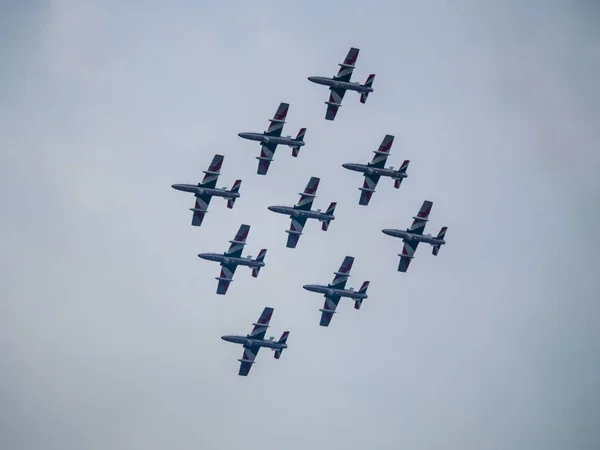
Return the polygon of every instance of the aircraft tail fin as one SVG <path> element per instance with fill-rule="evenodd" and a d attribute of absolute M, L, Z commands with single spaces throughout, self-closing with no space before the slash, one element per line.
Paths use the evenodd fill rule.
<path fill-rule="evenodd" d="M 304 137 L 306 132 L 306 128 L 301 128 L 298 133 L 295 139 L 297 141 L 304 142 Z M 292 155 L 293 157 L 297 157 L 299 153 L 300 149 L 300 146 L 296 146 L 292 147 Z"/>
<path fill-rule="evenodd" d="M 288 331 L 284 331 L 278 342 L 278 343 L 283 344 L 285 344 L 289 336 L 290 332 Z M 277 349 L 276 351 L 275 349 L 274 357 L 275 359 L 279 359 L 284 349 Z"/>
<path fill-rule="evenodd" d="M 364 85 L 362 86 L 371 88 L 373 84 L 375 78 L 375 74 L 370 74 L 367 79 Z M 365 92 L 360 94 L 360 102 L 364 104 L 368 98 L 369 92 Z"/>
<path fill-rule="evenodd" d="M 267 249 L 261 249 L 255 261 L 259 262 L 263 262 L 267 252 Z M 262 266 L 257 266 L 259 267 L 253 267 L 252 270 L 252 276 L 256 278 L 258 275 Z"/>
<path fill-rule="evenodd" d="M 366 293 L 370 284 L 370 281 L 364 281 L 360 289 L 359 288 L 358 293 L 367 295 L 366 294 Z M 362 302 L 365 299 L 356 299 L 355 302 L 354 308 L 358 310 L 361 306 Z"/>
<path fill-rule="evenodd" d="M 406 171 L 409 165 L 410 161 L 411 160 L 405 160 L 397 171 L 398 174 L 406 173 Z M 398 189 L 400 186 L 402 182 L 403 178 L 398 178 L 394 180 L 394 188 Z"/>
<path fill-rule="evenodd" d="M 229 192 L 234 193 L 239 193 L 239 192 L 241 185 L 242 180 L 236 180 L 233 186 L 230 190 Z M 232 209 L 235 203 L 236 197 L 232 197 L 234 198 L 228 198 L 227 201 L 227 208 Z"/>
<path fill-rule="evenodd" d="M 436 238 L 439 239 L 444 239 L 447 229 L 447 227 L 442 227 Z M 437 255 L 438 254 L 441 247 L 441 244 L 434 244 L 433 247 L 432 253 L 433 255 Z"/>
<path fill-rule="evenodd" d="M 337 203 L 338 202 L 331 202 L 325 213 L 325 214 L 332 215 L 334 214 Z M 322 230 L 327 232 L 331 219 L 327 220 L 322 221 Z"/>

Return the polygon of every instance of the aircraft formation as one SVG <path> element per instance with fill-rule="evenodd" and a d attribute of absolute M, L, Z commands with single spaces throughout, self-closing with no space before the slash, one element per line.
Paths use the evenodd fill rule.
<path fill-rule="evenodd" d="M 293 206 L 273 205 L 268 207 L 269 211 L 288 216 L 291 220 L 285 247 L 295 249 L 309 218 L 321 222 L 321 230 L 327 231 L 335 213 L 337 202 L 331 201 L 326 210 L 312 209 L 320 179 L 312 176 L 309 180 L 297 203 Z M 232 209 L 240 194 L 241 180 L 236 180 L 230 188 L 216 188 L 225 156 L 216 154 L 205 173 L 203 180 L 197 184 L 172 184 L 173 189 L 194 194 L 191 225 L 200 227 L 213 197 L 223 197 L 227 202 L 227 208 Z M 226 295 L 238 266 L 247 266 L 251 271 L 252 277 L 256 278 L 265 263 L 266 249 L 261 249 L 256 258 L 242 255 L 251 226 L 243 223 L 230 244 L 228 250 L 223 253 L 199 253 L 198 258 L 219 263 L 221 268 L 215 293 Z M 242 132 L 237 135 L 244 139 L 259 142 L 261 147 L 257 171 L 258 176 L 267 174 L 278 146 L 290 146 L 293 157 L 297 157 L 304 142 L 306 128 L 301 128 L 295 138 L 281 135 L 289 109 L 289 104 L 282 102 L 277 109 L 267 130 L 262 132 Z M 360 103 L 365 104 L 370 93 L 374 92 L 373 85 L 375 74 L 369 75 L 365 83 L 352 82 L 351 79 L 360 50 L 352 47 L 334 77 L 311 76 L 307 78 L 311 82 L 329 87 L 330 94 L 325 115 L 326 120 L 333 121 L 337 115 L 346 91 L 356 91 L 360 96 Z M 398 169 L 385 167 L 395 136 L 386 134 L 371 161 L 364 164 L 354 163 L 345 163 L 341 166 L 348 170 L 362 173 L 364 178 L 358 205 L 368 206 L 381 177 L 388 178 L 394 181 L 394 188 L 399 189 L 403 180 L 408 177 L 407 172 L 410 161 L 406 159 Z M 359 310 L 364 300 L 368 298 L 367 291 L 371 281 L 364 281 L 358 290 L 345 287 L 354 261 L 354 256 L 345 256 L 331 283 L 325 284 L 307 284 L 303 286 L 305 290 L 323 295 L 325 299 L 321 312 L 320 326 L 328 327 L 342 298 L 353 300 L 355 309 Z M 243 351 L 238 374 L 243 377 L 248 375 L 259 351 L 263 347 L 273 350 L 275 359 L 279 359 L 284 349 L 288 348 L 287 342 L 290 332 L 284 331 L 279 340 L 265 338 L 274 310 L 270 307 L 265 307 L 248 335 L 230 335 L 222 336 L 223 341 L 243 345 Z M 432 245 L 432 255 L 438 255 L 441 246 L 446 244 L 445 238 L 447 227 L 442 227 L 437 236 L 423 234 L 434 202 L 425 199 L 413 220 L 412 225 L 405 229 L 381 229 L 383 234 L 402 239 L 403 245 L 397 271 L 406 273 L 420 242 Z"/>

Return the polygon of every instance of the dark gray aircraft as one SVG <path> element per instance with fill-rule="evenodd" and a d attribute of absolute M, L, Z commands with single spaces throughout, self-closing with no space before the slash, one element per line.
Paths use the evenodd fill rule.
<path fill-rule="evenodd" d="M 288 136 L 281 136 L 282 131 L 289 107 L 288 103 L 280 103 L 280 104 L 273 118 L 269 120 L 271 123 L 267 131 L 262 133 L 250 132 L 243 132 L 238 134 L 239 137 L 250 140 L 261 142 L 261 153 L 259 157 L 256 157 L 259 161 L 257 173 L 261 175 L 266 175 L 275 152 L 278 145 L 284 145 L 292 148 L 292 156 L 297 157 L 300 151 L 300 147 L 305 145 L 304 139 L 306 128 L 301 128 L 295 138 Z"/>
<path fill-rule="evenodd" d="M 289 230 L 285 230 L 288 235 L 286 248 L 295 248 L 306 223 L 307 219 L 316 219 L 322 222 L 322 230 L 327 231 L 330 221 L 335 219 L 334 213 L 337 203 L 331 202 L 325 213 L 319 209 L 312 211 L 311 209 L 320 180 L 318 177 L 311 177 L 303 193 L 299 193 L 300 199 L 298 203 L 293 207 L 287 206 L 269 206 L 268 210 L 278 213 L 291 216 L 291 225 Z"/>
<path fill-rule="evenodd" d="M 275 359 L 279 359 L 284 349 L 288 347 L 286 342 L 291 332 L 285 330 L 278 341 L 273 340 L 276 338 L 271 337 L 267 340 L 264 339 L 268 327 L 274 310 L 270 307 L 265 307 L 260 317 L 257 322 L 252 324 L 254 327 L 251 333 L 245 336 L 237 335 L 228 335 L 222 336 L 222 339 L 229 342 L 243 345 L 244 350 L 242 358 L 237 360 L 240 362 L 239 376 L 247 376 L 261 347 L 269 348 L 273 350 Z"/>
<path fill-rule="evenodd" d="M 333 121 L 340 107 L 346 91 L 349 90 L 360 93 L 360 102 L 364 104 L 368 96 L 373 90 L 372 86 L 375 78 L 375 74 L 369 75 L 364 85 L 357 82 L 350 81 L 359 52 L 358 48 L 351 48 L 348 53 L 343 63 L 339 64 L 340 68 L 337 74 L 332 78 L 316 76 L 308 77 L 308 80 L 317 84 L 328 86 L 330 91 L 329 101 L 325 102 L 327 109 L 325 119 Z"/>
<path fill-rule="evenodd" d="M 240 195 L 239 191 L 241 184 L 241 180 L 236 180 L 230 191 L 226 187 L 220 188 L 216 188 L 216 184 L 220 173 L 220 169 L 224 159 L 223 155 L 216 154 L 213 158 L 208 170 L 203 172 L 205 175 L 202 182 L 196 185 L 192 184 L 173 184 L 172 188 L 180 191 L 194 193 L 195 197 L 195 202 L 194 207 L 189 209 L 193 211 L 192 226 L 200 226 L 206 213 L 212 197 L 222 197 L 226 199 L 228 208 L 232 209 L 236 200 Z"/>
<path fill-rule="evenodd" d="M 378 149 L 374 151 L 375 155 L 370 163 L 366 164 L 346 163 L 341 165 L 346 169 L 364 173 L 364 179 L 363 187 L 358 189 L 362 192 L 359 201 L 359 205 L 368 205 L 372 195 L 374 192 L 380 177 L 388 177 L 394 179 L 394 187 L 398 190 L 403 179 L 407 177 L 406 171 L 410 161 L 406 159 L 398 170 L 394 170 L 394 167 L 385 168 L 385 164 L 389 155 L 394 138 L 392 135 L 386 135 Z"/>
<path fill-rule="evenodd" d="M 447 230 L 446 226 L 442 227 L 436 238 L 430 235 L 423 235 L 424 229 L 428 219 L 433 203 L 430 201 L 424 201 L 417 215 L 413 217 L 414 220 L 410 228 L 405 230 L 395 229 L 383 229 L 382 232 L 387 235 L 403 239 L 403 245 L 402 253 L 397 256 L 401 257 L 399 262 L 398 271 L 402 272 L 406 272 L 420 241 L 432 245 L 433 249 L 433 255 L 437 255 L 441 246 L 446 243 L 444 239 Z"/>
<path fill-rule="evenodd" d="M 246 244 L 246 239 L 249 233 L 250 225 L 242 224 L 239 229 L 234 239 L 230 241 L 230 246 L 227 252 L 221 254 L 217 253 L 201 253 L 197 255 L 202 259 L 220 263 L 221 267 L 221 271 L 220 276 L 215 278 L 219 281 L 216 294 L 225 295 L 230 284 L 233 280 L 233 276 L 238 265 L 246 266 L 252 269 L 252 276 L 256 278 L 261 268 L 265 266 L 264 259 L 267 253 L 267 249 L 262 249 L 255 260 L 250 256 L 242 257 L 242 253 L 243 249 Z"/>
<path fill-rule="evenodd" d="M 304 285 L 303 288 L 311 292 L 320 293 L 325 295 L 325 302 L 323 308 L 319 310 L 322 312 L 320 323 L 321 326 L 327 327 L 336 311 L 337 306 L 341 298 L 344 297 L 353 299 L 355 302 L 354 308 L 358 310 L 364 299 L 368 298 L 367 292 L 370 282 L 365 280 L 360 288 L 357 292 L 352 288 L 345 289 L 347 280 L 350 276 L 350 272 L 355 258 L 351 256 L 346 256 L 337 272 L 333 272 L 335 276 L 331 284 L 325 285 Z"/>

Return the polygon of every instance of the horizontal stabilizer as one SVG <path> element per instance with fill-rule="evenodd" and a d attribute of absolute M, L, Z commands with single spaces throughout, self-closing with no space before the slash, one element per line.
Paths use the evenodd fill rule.
<path fill-rule="evenodd" d="M 236 198 L 228 198 L 227 201 L 227 207 L 228 209 L 232 209 L 235 203 Z"/>
<path fill-rule="evenodd" d="M 257 277 L 258 277 L 260 270 L 261 267 L 253 267 L 252 270 L 252 277 L 256 278 Z"/>
<path fill-rule="evenodd" d="M 401 184 L 403 179 L 401 178 L 399 179 L 395 179 L 394 182 L 394 188 L 399 189 L 399 188 Z"/>
<path fill-rule="evenodd" d="M 354 309 L 359 310 L 362 304 L 363 299 L 357 299 L 359 300 L 355 300 Z"/>
<path fill-rule="evenodd" d="M 433 255 L 437 255 L 439 252 L 441 246 L 439 245 L 434 245 L 433 248 L 432 253 Z"/>
<path fill-rule="evenodd" d="M 292 156 L 294 157 L 298 157 L 300 149 L 300 147 L 292 147 Z"/>

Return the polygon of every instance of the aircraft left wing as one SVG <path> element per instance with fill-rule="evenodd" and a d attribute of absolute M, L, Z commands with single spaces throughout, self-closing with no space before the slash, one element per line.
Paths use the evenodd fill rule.
<path fill-rule="evenodd" d="M 394 139 L 394 135 L 386 135 L 383 139 L 378 149 L 374 151 L 375 154 L 372 160 L 369 164 L 370 167 L 380 168 L 384 168 L 392 146 Z"/>
<path fill-rule="evenodd" d="M 282 132 L 283 127 L 286 122 L 285 121 L 289 108 L 289 104 L 282 102 L 279 106 L 275 114 L 272 119 L 269 119 L 270 125 L 265 134 L 271 136 L 280 137 Z"/>
<path fill-rule="evenodd" d="M 316 177 L 311 177 L 305 188 L 304 192 L 300 193 L 300 198 L 298 202 L 293 208 L 303 210 L 309 211 L 312 207 L 313 202 L 320 182 L 320 178 Z"/>
<path fill-rule="evenodd" d="M 200 226 L 206 213 L 211 200 L 212 196 L 203 194 L 205 195 L 195 195 L 195 201 L 193 209 L 192 207 L 193 215 L 191 225 L 196 226 Z"/>
<path fill-rule="evenodd" d="M 208 170 L 202 172 L 205 174 L 202 182 L 198 183 L 198 186 L 209 188 L 215 188 L 217 183 L 218 178 L 220 174 L 220 170 L 225 156 L 219 154 L 215 154 L 211 163 Z"/>
<path fill-rule="evenodd" d="M 424 231 L 432 206 L 433 202 L 425 200 L 423 203 L 417 215 L 413 217 L 413 222 L 411 227 L 406 230 L 414 234 L 422 235 Z"/>
<path fill-rule="evenodd" d="M 246 244 L 246 240 L 249 233 L 250 225 L 242 224 L 239 229 L 235 236 L 234 240 L 230 241 L 230 246 L 225 255 L 228 256 L 238 258 L 242 256 L 243 249 Z"/>
<path fill-rule="evenodd" d="M 338 271 L 333 273 L 335 276 L 332 282 L 329 286 L 338 289 L 344 289 L 348 278 L 350 277 L 350 272 L 354 261 L 354 257 L 350 256 L 346 256 L 343 261 Z"/>
<path fill-rule="evenodd" d="M 217 293 L 219 295 L 225 295 L 231 282 L 233 281 L 233 276 L 236 270 L 237 266 L 238 265 L 230 263 L 228 264 L 221 263 L 221 269 L 220 276 L 216 278 L 218 280 Z"/>
<path fill-rule="evenodd" d="M 360 50 L 357 48 L 350 48 L 350 49 L 343 63 L 339 64 L 340 68 L 334 79 L 339 81 L 348 82 L 350 81 Z"/>

